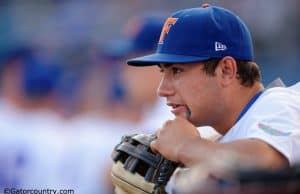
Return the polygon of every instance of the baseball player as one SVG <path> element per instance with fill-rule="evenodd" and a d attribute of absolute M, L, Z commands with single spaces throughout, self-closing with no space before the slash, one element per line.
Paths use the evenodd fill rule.
<path fill-rule="evenodd" d="M 300 154 L 298 150 L 300 146 L 300 94 L 299 90 L 286 87 L 276 87 L 265 90 L 261 80 L 259 66 L 254 62 L 253 47 L 250 33 L 244 22 L 235 14 L 224 8 L 204 4 L 200 7 L 181 10 L 173 14 L 166 20 L 159 39 L 156 53 L 128 60 L 128 64 L 134 66 L 145 66 L 158 65 L 162 74 L 162 78 L 158 88 L 158 95 L 167 99 L 167 105 L 172 108 L 171 112 L 177 117 L 173 120 L 168 120 L 156 133 L 156 138 L 151 144 L 152 150 L 158 152 L 168 159 L 188 167 L 198 164 L 216 156 L 216 153 L 240 153 L 244 157 L 239 157 L 239 163 L 252 163 L 256 168 L 271 169 L 278 169 L 294 165 L 300 162 Z M 203 139 L 199 136 L 196 127 L 210 125 L 223 136 L 214 142 Z M 223 155 L 219 155 L 221 161 Z"/>

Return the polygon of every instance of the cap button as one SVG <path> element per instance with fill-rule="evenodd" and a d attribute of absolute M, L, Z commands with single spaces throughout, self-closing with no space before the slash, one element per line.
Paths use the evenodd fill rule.
<path fill-rule="evenodd" d="M 201 5 L 202 8 L 206 8 L 210 6 L 208 3 L 205 3 Z"/>

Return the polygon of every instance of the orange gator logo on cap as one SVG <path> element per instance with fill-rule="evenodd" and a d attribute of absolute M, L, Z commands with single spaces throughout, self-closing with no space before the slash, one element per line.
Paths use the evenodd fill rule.
<path fill-rule="evenodd" d="M 160 37 L 159 42 L 157 43 L 162 44 L 163 44 L 164 39 L 166 34 L 168 34 L 171 28 L 176 22 L 178 18 L 175 18 L 169 17 L 164 24 Z"/>

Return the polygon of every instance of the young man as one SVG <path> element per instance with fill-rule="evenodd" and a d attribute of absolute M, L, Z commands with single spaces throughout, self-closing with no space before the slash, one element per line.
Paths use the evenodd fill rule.
<path fill-rule="evenodd" d="M 243 155 L 239 159 L 241 163 L 252 163 L 255 167 L 269 169 L 277 169 L 296 164 L 300 162 L 300 153 L 296 151 L 300 146 L 300 92 L 290 88 L 277 87 L 265 90 L 262 84 L 258 65 L 254 62 L 252 41 L 251 36 L 244 22 L 237 16 L 226 9 L 205 4 L 202 7 L 182 10 L 175 13 L 167 19 L 162 30 L 156 53 L 142 57 L 129 60 L 128 65 L 139 66 L 159 65 L 162 73 L 162 78 L 158 90 L 158 95 L 167 98 L 167 105 L 172 107 L 172 113 L 177 117 L 173 120 L 168 120 L 156 133 L 157 139 L 151 143 L 151 148 L 169 159 L 183 164 L 188 167 L 202 162 L 210 158 L 215 157 L 217 153 L 225 151 L 238 153 Z M 213 126 L 223 136 L 214 142 L 200 138 L 196 127 L 205 125 Z"/>

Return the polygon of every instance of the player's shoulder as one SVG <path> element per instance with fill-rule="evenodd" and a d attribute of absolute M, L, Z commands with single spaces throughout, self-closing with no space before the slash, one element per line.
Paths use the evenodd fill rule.
<path fill-rule="evenodd" d="M 300 83 L 296 83 L 298 84 L 288 87 L 275 87 L 267 89 L 264 91 L 258 101 L 258 104 L 260 104 L 260 106 L 267 107 L 273 109 L 277 107 L 277 108 L 281 109 L 285 109 L 289 107 L 295 107 L 295 104 L 300 106 Z"/>
<path fill-rule="evenodd" d="M 299 97 L 300 93 L 300 82 L 297 83 L 291 86 L 287 87 L 274 87 L 267 89 L 263 92 L 263 96 L 275 98 L 288 98 L 292 97 L 297 96 Z"/>
<path fill-rule="evenodd" d="M 295 91 L 296 92 L 300 93 L 300 80 L 299 82 L 289 87 L 288 88 Z"/>

